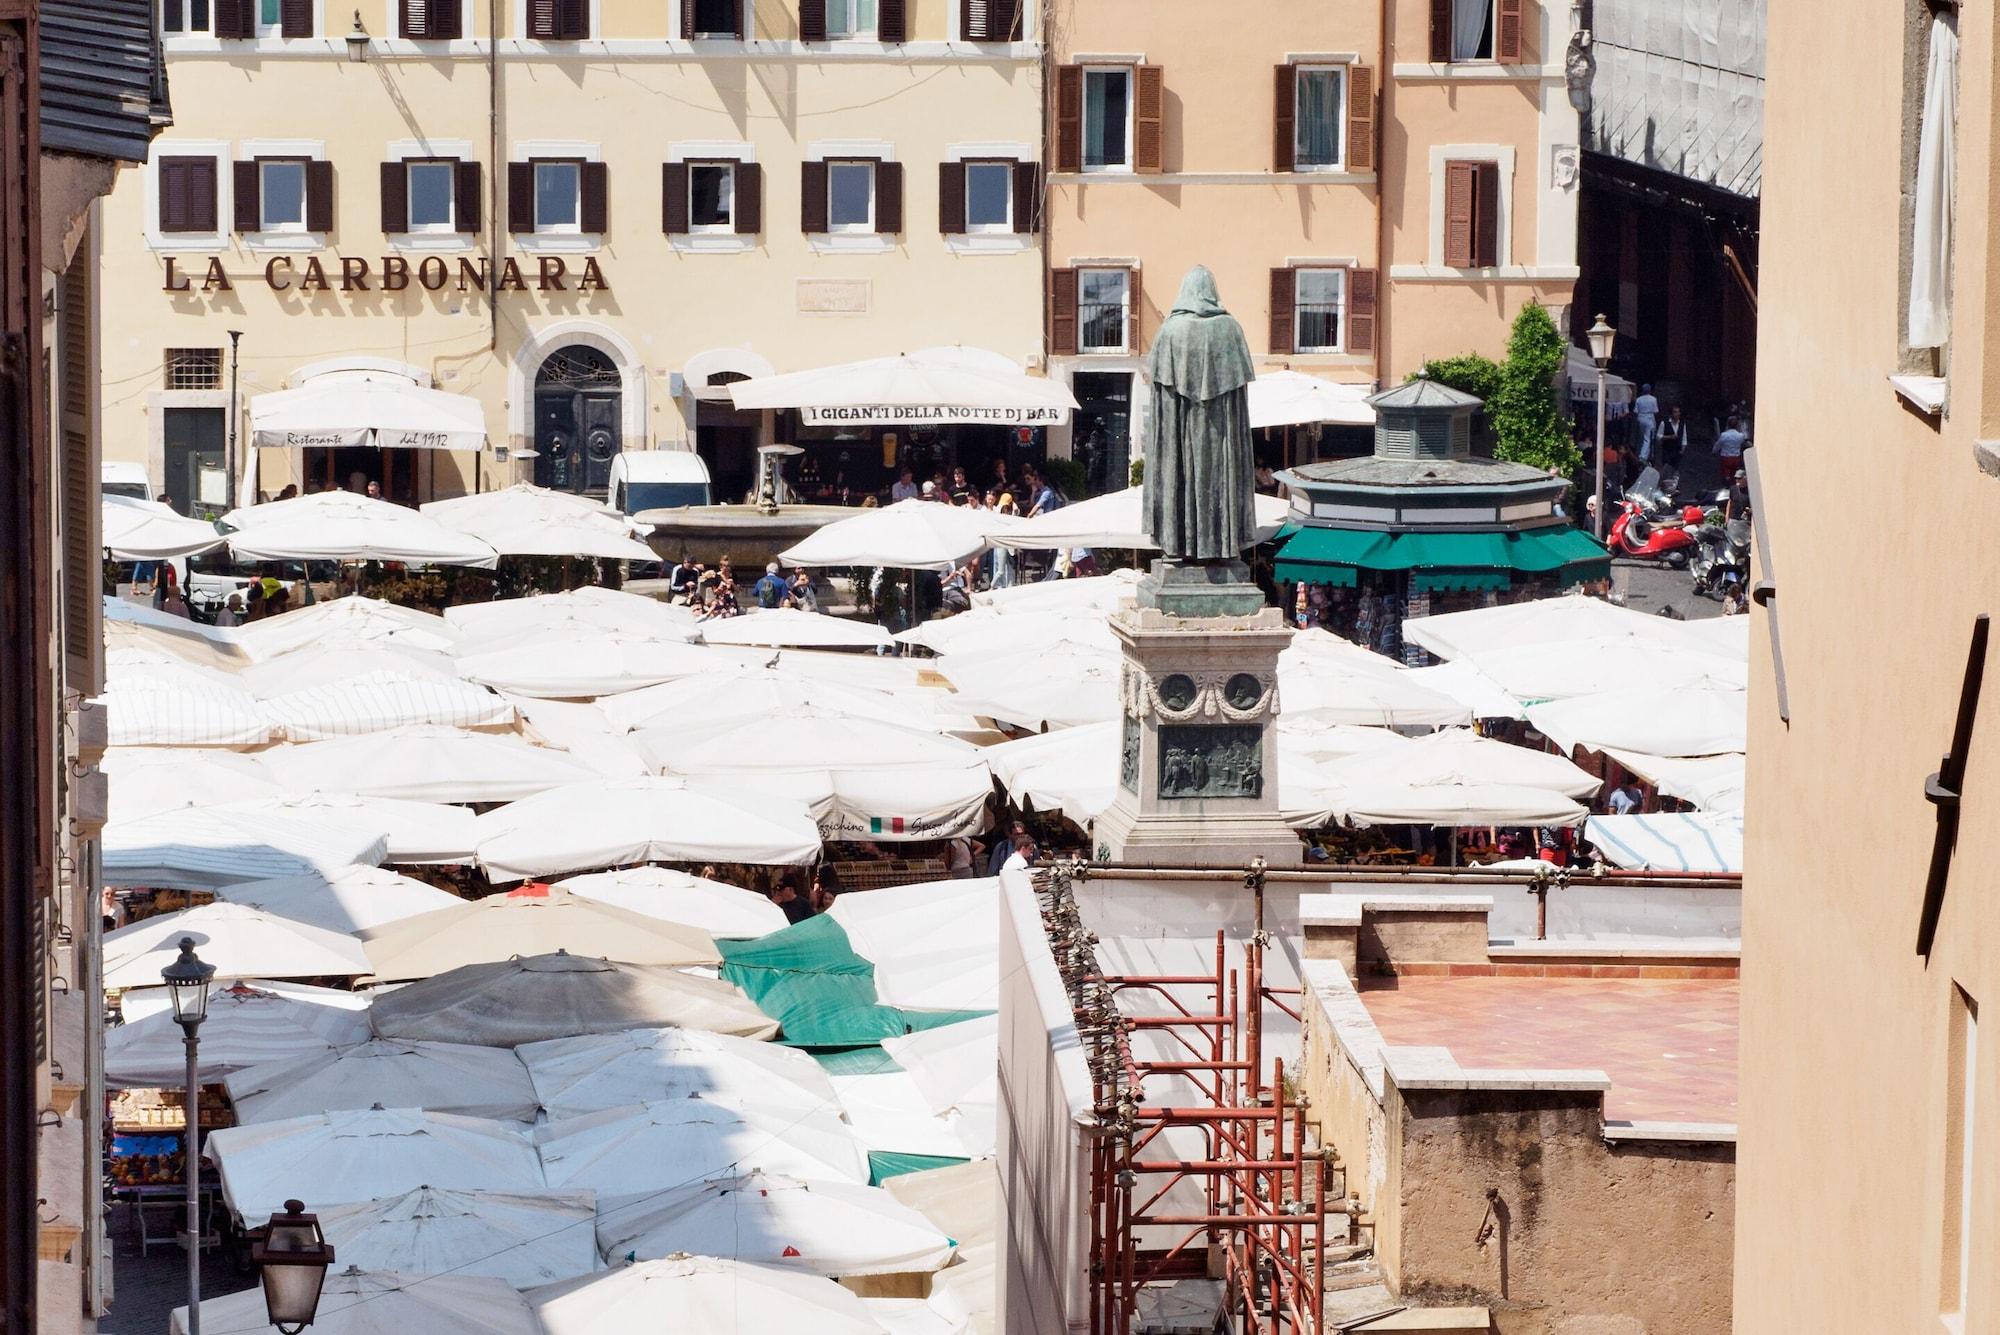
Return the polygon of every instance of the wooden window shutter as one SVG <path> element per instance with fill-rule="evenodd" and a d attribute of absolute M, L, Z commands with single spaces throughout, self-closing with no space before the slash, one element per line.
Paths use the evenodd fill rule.
<path fill-rule="evenodd" d="M 877 39 L 886 44 L 899 44 L 907 41 L 907 24 L 905 0 L 878 0 L 877 19 Z"/>
<path fill-rule="evenodd" d="M 534 168 L 532 162 L 512 162 L 507 165 L 507 207 L 508 231 L 513 234 L 532 233 L 535 229 L 534 192 Z"/>
<path fill-rule="evenodd" d="M 799 36 L 801 41 L 819 42 L 828 40 L 826 20 L 826 0 L 799 0 Z"/>
<path fill-rule="evenodd" d="M 462 35 L 461 8 L 458 0 L 423 0 L 423 17 L 424 35 L 431 39 L 442 40 L 459 39 Z"/>
<path fill-rule="evenodd" d="M 456 230 L 460 233 L 478 233 L 483 227 L 483 185 L 481 165 L 475 161 L 462 161 L 456 164 L 454 180 L 454 211 Z"/>
<path fill-rule="evenodd" d="M 261 230 L 260 180 L 258 163 L 253 160 L 233 162 L 234 228 L 238 233 L 253 233 Z"/>
<path fill-rule="evenodd" d="M 886 236 L 904 232 L 904 168 L 900 162 L 881 161 L 875 164 L 875 231 Z"/>
<path fill-rule="evenodd" d="M 92 272 L 88 246 L 82 248 L 60 279 L 59 318 L 61 380 L 60 423 L 62 518 L 64 647 L 71 686 L 90 696 L 101 687 L 102 632 L 100 627 L 103 554 L 97 531 L 101 522 L 99 494 L 100 469 L 96 461 L 90 419 L 90 320 Z"/>
<path fill-rule="evenodd" d="M 1025 0 L 998 0 L 1006 16 L 1005 40 L 1015 42 L 1023 41 L 1025 34 Z"/>
<path fill-rule="evenodd" d="M 566 40 L 582 40 L 590 37 L 588 0 L 556 0 L 556 37 Z"/>
<path fill-rule="evenodd" d="M 1024 234 L 1039 233 L 1042 229 L 1043 195 L 1043 180 L 1041 163 L 1031 162 L 1015 162 L 1013 170 L 1013 224 L 1015 232 Z"/>
<path fill-rule="evenodd" d="M 1443 262 L 1446 267 L 1467 268 L 1474 266 L 1474 215 L 1476 207 L 1476 163 L 1453 161 L 1446 163 L 1443 239 Z"/>
<path fill-rule="evenodd" d="M 528 24 L 529 36 L 538 39 L 551 39 L 557 35 L 556 0 L 528 0 Z"/>
<path fill-rule="evenodd" d="M 963 234 L 966 230 L 966 168 L 964 162 L 940 162 L 939 167 L 938 201 L 939 231 L 945 235 Z"/>
<path fill-rule="evenodd" d="M 419 39 L 427 36 L 426 23 L 428 5 L 426 0 L 399 0 L 398 6 L 400 35 L 405 39 Z"/>
<path fill-rule="evenodd" d="M 172 157 L 161 159 L 158 169 L 157 186 L 160 232 L 165 233 L 188 233 L 211 232 L 216 229 L 216 160 L 206 157 Z"/>
<path fill-rule="evenodd" d="M 163 7 L 162 28 L 165 33 L 176 34 L 185 30 L 185 15 L 183 0 L 164 0 Z"/>
<path fill-rule="evenodd" d="M 1056 268 L 1051 270 L 1050 327 L 1051 355 L 1075 355 L 1077 351 L 1078 321 L 1078 271 L 1073 268 Z"/>
<path fill-rule="evenodd" d="M 689 193 L 690 171 L 687 162 L 668 162 L 663 164 L 662 185 L 662 232 L 669 235 L 685 234 L 690 231 L 690 198 Z"/>
<path fill-rule="evenodd" d="M 1275 268 L 1270 271 L 1270 306 L 1269 351 L 1274 354 L 1285 354 L 1295 351 L 1295 295 L 1296 287 L 1295 270 L 1288 268 Z"/>
<path fill-rule="evenodd" d="M 314 34 L 314 8 L 312 0 L 281 0 L 281 35 L 288 39 L 311 38 Z"/>
<path fill-rule="evenodd" d="M 743 40 L 746 36 L 745 11 L 745 0 L 734 0 L 734 14 L 733 31 L 737 40 Z"/>
<path fill-rule="evenodd" d="M 801 231 L 808 234 L 825 234 L 828 230 L 828 177 L 827 164 L 822 161 L 806 161 L 801 165 Z"/>
<path fill-rule="evenodd" d="M 1523 58 L 1524 31 L 1528 14 L 1529 0 L 1497 0 L 1497 21 L 1494 47 L 1496 60 L 1505 63 L 1519 63 Z"/>
<path fill-rule="evenodd" d="M 737 162 L 734 168 L 734 232 L 743 235 L 754 235 L 762 232 L 763 181 L 761 165 L 754 162 Z"/>
<path fill-rule="evenodd" d="M 380 164 L 380 201 L 381 229 L 386 235 L 408 231 L 408 170 L 405 162 L 399 160 Z"/>
<path fill-rule="evenodd" d="M 696 37 L 696 8 L 697 0 L 680 0 L 680 15 L 681 39 L 692 40 Z"/>
<path fill-rule="evenodd" d="M 982 42 L 991 40 L 990 11 L 993 0 L 960 0 L 960 39 L 969 42 Z"/>
<path fill-rule="evenodd" d="M 1431 63 L 1438 64 L 1450 63 L 1452 56 L 1452 26 L 1453 0 L 1430 0 L 1429 11 L 1429 56 Z"/>
<path fill-rule="evenodd" d="M 333 164 L 325 160 L 313 160 L 306 163 L 305 178 L 305 221 L 307 232 L 329 233 L 334 227 Z"/>
<path fill-rule="evenodd" d="M 1288 63 L 1274 66 L 1274 114 L 1273 127 L 1274 171 L 1289 172 L 1295 169 L 1297 77 L 1297 67 Z"/>
<path fill-rule="evenodd" d="M 1378 298 L 1378 275 L 1376 270 L 1356 268 L 1349 271 L 1347 282 L 1347 319 L 1346 348 L 1351 353 L 1373 353 L 1376 341 Z"/>
<path fill-rule="evenodd" d="M 188 160 L 188 169 L 185 176 L 187 194 L 186 231 L 210 233 L 219 230 L 218 195 L 218 171 L 216 158 L 203 157 Z"/>
<path fill-rule="evenodd" d="M 1083 68 L 1078 65 L 1064 65 L 1057 69 L 1054 170 L 1061 172 L 1075 172 L 1081 170 L 1083 85 Z"/>
<path fill-rule="evenodd" d="M 1141 349 L 1140 329 L 1143 303 L 1142 296 L 1142 271 L 1136 267 L 1128 269 L 1128 327 L 1126 337 L 1127 352 L 1136 353 Z"/>
<path fill-rule="evenodd" d="M 214 24 L 215 36 L 219 38 L 246 39 L 255 37 L 255 0 L 214 0 Z"/>
<path fill-rule="evenodd" d="M 580 230 L 585 233 L 602 234 L 608 230 L 608 174 L 606 164 L 599 162 L 587 162 L 582 164 L 580 172 Z"/>
<path fill-rule="evenodd" d="M 1349 171 L 1358 172 L 1375 171 L 1377 164 L 1376 139 L 1376 73 L 1371 67 L 1357 64 L 1349 67 L 1346 74 L 1348 99 L 1346 164 Z"/>
<path fill-rule="evenodd" d="M 1474 219 L 1473 264 L 1482 267 L 1496 266 L 1499 262 L 1499 167 L 1495 162 L 1474 163 L 1475 196 Z"/>
<path fill-rule="evenodd" d="M 1164 95 L 1162 67 L 1155 65 L 1136 66 L 1134 73 L 1134 170 L 1141 173 L 1157 173 L 1164 170 Z"/>

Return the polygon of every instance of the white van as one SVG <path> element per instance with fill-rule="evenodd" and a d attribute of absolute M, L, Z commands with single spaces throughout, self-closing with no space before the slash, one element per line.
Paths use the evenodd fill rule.
<path fill-rule="evenodd" d="M 101 465 L 101 490 L 103 494 L 129 497 L 151 501 L 155 495 L 145 468 L 142 464 L 126 461 L 103 461 Z"/>
<path fill-rule="evenodd" d="M 670 449 L 622 452 L 612 461 L 608 485 L 608 502 L 628 517 L 649 510 L 711 505 L 710 476 L 705 461 L 693 451 Z"/>

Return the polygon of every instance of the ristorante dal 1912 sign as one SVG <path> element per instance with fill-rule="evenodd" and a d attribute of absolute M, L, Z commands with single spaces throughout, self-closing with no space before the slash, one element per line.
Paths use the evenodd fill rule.
<path fill-rule="evenodd" d="M 595 257 L 584 257 L 580 267 L 560 256 L 534 256 L 526 269 L 516 257 L 504 257 L 496 273 L 490 257 L 384 256 L 373 262 L 361 257 L 280 256 L 272 256 L 262 265 L 261 280 L 271 291 L 324 292 L 404 291 L 413 288 L 431 292 L 575 291 L 581 293 L 610 291 L 610 285 Z M 163 256 L 163 290 L 174 293 L 232 291 L 236 285 L 219 256 L 209 256 L 202 276 L 182 271 L 176 256 Z"/>

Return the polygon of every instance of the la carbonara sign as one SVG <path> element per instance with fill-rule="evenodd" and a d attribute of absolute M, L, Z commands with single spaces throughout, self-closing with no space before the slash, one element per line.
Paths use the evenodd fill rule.
<path fill-rule="evenodd" d="M 993 408 L 946 406 L 846 405 L 820 407 L 808 406 L 800 409 L 802 424 L 808 426 L 864 425 L 873 426 L 905 426 L 970 424 L 1016 426 L 1060 425 L 1066 418 L 1066 410 L 1054 407 L 1029 407 Z"/>

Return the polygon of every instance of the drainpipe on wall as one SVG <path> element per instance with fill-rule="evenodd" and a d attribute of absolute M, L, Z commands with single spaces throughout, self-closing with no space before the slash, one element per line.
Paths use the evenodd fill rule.
<path fill-rule="evenodd" d="M 1377 219 L 1377 290 L 1374 350 L 1374 387 L 1378 392 L 1384 388 L 1386 345 L 1391 325 L 1389 315 L 1392 306 L 1387 217 L 1384 196 L 1387 173 L 1383 150 L 1386 138 L 1382 128 L 1387 120 L 1394 64 L 1389 35 L 1392 0 L 1378 0 L 1378 53 L 1377 108 L 1371 124 L 1376 139 L 1374 157 L 1377 179 L 1374 202 Z"/>
<path fill-rule="evenodd" d="M 487 225 L 489 252 L 488 288 L 487 297 L 489 312 L 489 351 L 498 353 L 498 286 L 504 234 L 501 213 L 501 184 L 505 166 L 501 153 L 499 71 L 498 56 L 500 0 L 488 0 L 489 150 Z"/>

